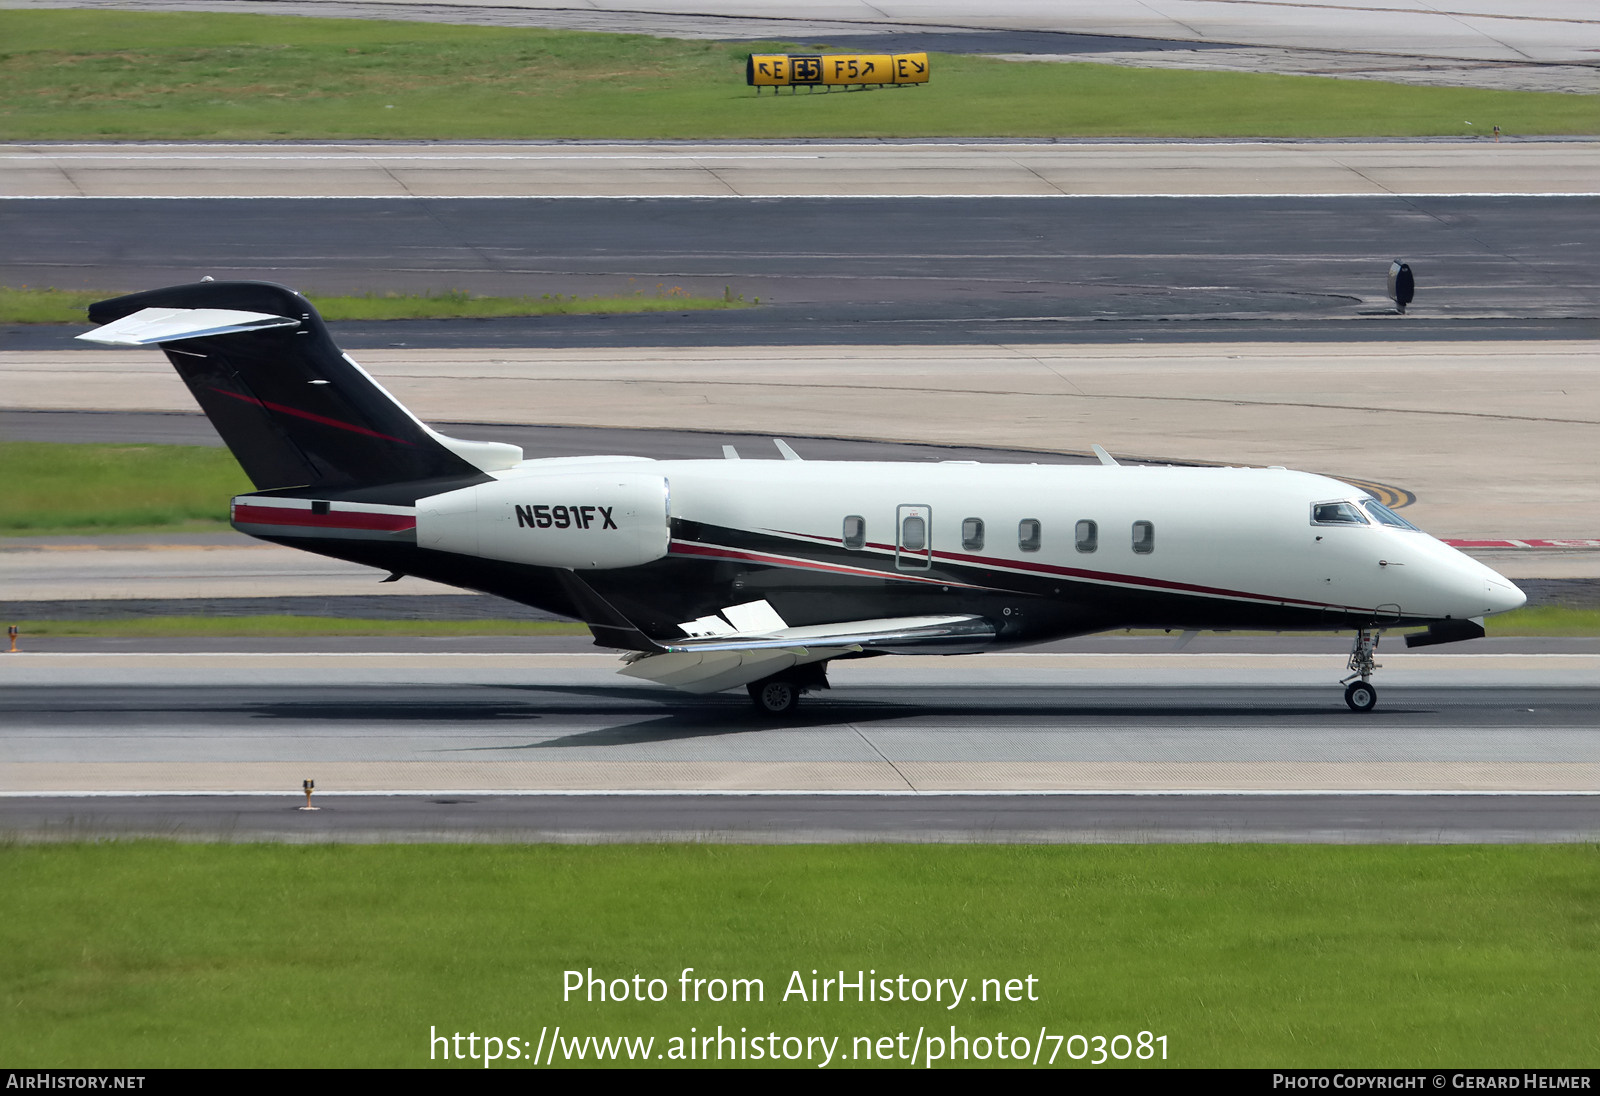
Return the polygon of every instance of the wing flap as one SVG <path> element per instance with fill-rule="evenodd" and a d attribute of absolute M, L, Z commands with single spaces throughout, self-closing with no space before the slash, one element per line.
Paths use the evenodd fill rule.
<path fill-rule="evenodd" d="M 721 616 L 731 623 L 737 634 L 767 634 L 786 628 L 787 624 L 765 599 L 724 608 L 721 612 Z"/>
<path fill-rule="evenodd" d="M 698 694 L 711 693 L 743 685 L 800 665 L 822 661 L 848 652 L 844 649 L 791 647 L 790 648 L 719 651 L 674 651 L 638 657 L 618 672 L 624 675 L 655 682 Z"/>

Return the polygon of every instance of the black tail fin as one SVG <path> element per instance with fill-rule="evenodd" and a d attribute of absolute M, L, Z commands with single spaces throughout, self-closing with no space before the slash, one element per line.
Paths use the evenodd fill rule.
<path fill-rule="evenodd" d="M 307 487 L 334 489 L 425 480 L 482 477 L 480 467 L 464 459 L 399 404 L 333 343 L 320 316 L 305 296 L 275 283 L 208 281 L 136 293 L 97 303 L 88 310 L 91 321 L 105 325 L 148 309 L 208 310 L 212 331 L 178 313 L 163 329 L 161 313 L 151 313 L 149 333 L 127 341 L 133 345 L 158 343 L 258 490 Z M 247 318 L 230 326 L 220 313 L 256 313 L 254 329 Z M 275 316 L 294 321 L 270 325 Z"/>

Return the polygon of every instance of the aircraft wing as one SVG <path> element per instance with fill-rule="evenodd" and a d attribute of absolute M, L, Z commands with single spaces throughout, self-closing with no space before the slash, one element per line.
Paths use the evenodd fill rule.
<path fill-rule="evenodd" d="M 985 642 L 995 636 L 994 626 L 982 617 L 971 615 L 947 615 L 872 619 L 831 624 L 777 628 L 758 635 L 735 633 L 659 642 L 666 651 L 705 651 L 756 650 L 819 646 L 863 650 L 869 649 L 898 650 L 958 645 L 969 646 L 975 641 Z"/>
<path fill-rule="evenodd" d="M 711 693 L 755 681 L 793 667 L 850 654 L 871 651 L 905 653 L 952 653 L 986 648 L 996 633 L 992 623 L 976 615 L 885 618 L 807 626 L 769 628 L 758 634 L 731 632 L 658 642 L 662 652 L 635 656 L 620 673 L 698 693 Z M 723 616 L 740 616 L 724 610 Z"/>

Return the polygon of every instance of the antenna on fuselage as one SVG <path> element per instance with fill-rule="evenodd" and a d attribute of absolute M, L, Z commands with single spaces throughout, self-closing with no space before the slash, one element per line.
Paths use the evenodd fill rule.
<path fill-rule="evenodd" d="M 1101 445 L 1095 444 L 1091 446 L 1101 465 L 1110 466 L 1121 466 Z"/>

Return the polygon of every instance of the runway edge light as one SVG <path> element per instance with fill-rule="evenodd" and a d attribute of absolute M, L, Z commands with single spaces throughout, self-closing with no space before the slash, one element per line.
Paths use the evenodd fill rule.
<path fill-rule="evenodd" d="M 1387 289 L 1388 296 L 1395 301 L 1398 314 L 1404 314 L 1407 306 L 1414 299 L 1414 279 L 1410 266 L 1398 259 L 1392 261 L 1388 272 Z"/>
<path fill-rule="evenodd" d="M 297 808 L 298 810 L 311 811 L 320 810 L 320 808 L 311 805 L 311 800 L 313 792 L 315 788 L 314 780 L 306 779 L 302 781 L 302 786 L 306 799 L 306 805 L 302 807 Z"/>

